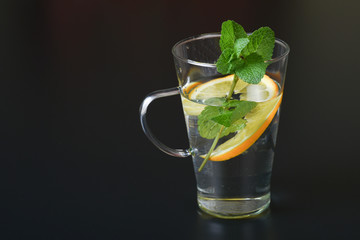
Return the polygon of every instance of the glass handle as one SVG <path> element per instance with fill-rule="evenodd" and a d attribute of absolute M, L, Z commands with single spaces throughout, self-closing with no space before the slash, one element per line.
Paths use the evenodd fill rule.
<path fill-rule="evenodd" d="M 156 99 L 175 95 L 179 94 L 179 90 L 177 86 L 172 88 L 155 91 L 146 96 L 146 97 L 143 101 L 140 107 L 140 121 L 144 132 L 151 142 L 162 151 L 172 156 L 179 157 L 187 157 L 191 155 L 191 153 L 190 149 L 174 149 L 169 147 L 165 145 L 156 138 L 152 133 L 149 128 L 147 123 L 146 118 L 147 109 L 151 102 L 155 100 Z"/>

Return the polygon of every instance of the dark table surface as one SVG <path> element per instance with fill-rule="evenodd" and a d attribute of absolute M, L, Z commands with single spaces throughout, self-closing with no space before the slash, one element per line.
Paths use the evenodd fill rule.
<path fill-rule="evenodd" d="M 0 107 L 1 111 L 0 130 L 1 195 L 0 200 L 0 239 L 278 239 L 360 239 L 359 218 L 360 207 L 359 108 L 360 81 L 358 64 L 360 36 L 359 25 L 359 3 L 355 1 L 282 1 L 189 1 L 135 1 L 128 3 L 120 1 L 75 1 L 69 0 L 37 1 L 5 0 L 0 2 Z M 274 29 L 276 36 L 288 42 L 291 48 L 272 181 L 272 201 L 270 209 L 258 218 L 243 220 L 222 220 L 213 218 L 199 211 L 196 204 L 196 185 L 190 158 L 179 159 L 165 155 L 151 144 L 142 132 L 138 118 L 138 108 L 145 95 L 152 91 L 176 86 L 177 82 L 170 50 L 173 44 L 186 37 L 203 33 L 220 31 L 221 21 L 232 19 L 240 23 L 249 31 L 267 25 Z M 188 146 L 179 97 L 155 102 L 150 108 L 149 123 L 157 137 L 172 147 L 184 148 Z"/>

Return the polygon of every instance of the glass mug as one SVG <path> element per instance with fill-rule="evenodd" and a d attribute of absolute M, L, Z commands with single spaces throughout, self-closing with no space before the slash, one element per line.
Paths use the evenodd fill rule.
<path fill-rule="evenodd" d="M 208 214 L 222 218 L 242 218 L 256 215 L 267 209 L 270 203 L 270 184 L 280 109 L 279 107 L 282 99 L 289 50 L 289 46 L 282 40 L 276 38 L 272 60 L 267 61 L 268 65 L 265 76 L 259 84 L 248 84 L 239 79 L 232 96 L 241 100 L 253 101 L 257 103 L 256 107 L 245 116 L 247 123 L 246 127 L 239 131 L 220 138 L 209 159 L 199 172 L 200 168 L 215 139 L 207 139 L 200 136 L 198 128 L 198 117 L 207 105 L 213 106 L 218 104 L 214 99 L 224 98 L 227 94 L 233 79 L 232 75 L 224 76 L 217 72 L 216 62 L 221 54 L 219 43 L 220 33 L 211 33 L 188 38 L 176 43 L 172 49 L 179 86 L 150 93 L 143 101 L 140 108 L 140 119 L 143 130 L 152 143 L 162 151 L 172 156 L 179 157 L 185 157 L 192 156 L 197 185 L 198 195 L 197 199 L 199 207 Z M 146 120 L 146 113 L 149 105 L 154 99 L 170 96 L 180 94 L 185 118 L 190 146 L 190 149 L 174 149 L 165 145 L 154 136 L 149 129 Z"/>

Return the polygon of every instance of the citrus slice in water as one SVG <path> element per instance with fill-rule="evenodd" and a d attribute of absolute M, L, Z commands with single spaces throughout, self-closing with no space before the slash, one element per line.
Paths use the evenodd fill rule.
<path fill-rule="evenodd" d="M 210 156 L 209 160 L 216 161 L 222 161 L 230 159 L 241 154 L 254 144 L 258 138 L 262 135 L 269 125 L 274 117 L 280 105 L 282 97 L 282 93 L 281 95 L 273 98 L 265 102 L 260 102 L 251 112 L 247 114 L 245 118 L 247 121 L 246 127 L 241 130 L 232 138 L 217 147 Z"/>
<path fill-rule="evenodd" d="M 192 89 L 189 93 L 189 98 L 193 100 L 204 100 L 209 98 L 220 97 L 226 97 L 229 91 L 233 81 L 234 75 L 228 75 L 228 76 L 211 80 L 203 84 L 199 85 Z M 241 80 L 239 80 L 236 85 L 234 89 L 234 93 L 238 93 L 242 90 L 249 85 L 249 84 Z"/>
<path fill-rule="evenodd" d="M 247 125 L 233 137 L 217 147 L 210 156 L 209 160 L 216 161 L 222 161 L 227 160 L 239 155 L 248 149 L 259 138 L 269 125 L 274 117 L 280 105 L 283 94 L 279 94 L 279 87 L 271 78 L 265 75 L 259 84 L 249 84 L 239 80 L 235 88 L 234 93 L 236 94 L 240 93 L 240 99 L 243 100 L 258 102 L 257 106 L 249 113 L 246 115 Z M 205 100 L 214 97 L 226 97 L 233 80 L 233 74 L 225 77 L 212 80 L 202 84 L 192 84 L 185 88 L 187 92 L 189 100 L 183 97 L 183 105 L 185 113 L 189 115 L 199 115 L 205 106 L 194 102 L 193 101 Z"/>
<path fill-rule="evenodd" d="M 226 97 L 233 81 L 234 75 L 229 75 L 224 77 L 214 79 L 204 83 L 194 82 L 184 87 L 182 91 L 189 98 L 182 97 L 182 101 L 183 109 L 186 114 L 195 116 L 200 115 L 202 111 L 206 105 L 201 104 L 197 103 L 205 100 L 210 98 L 219 97 Z M 243 89 L 249 85 L 249 84 L 241 80 L 239 80 L 236 85 L 234 89 L 234 93 L 240 93 Z"/>

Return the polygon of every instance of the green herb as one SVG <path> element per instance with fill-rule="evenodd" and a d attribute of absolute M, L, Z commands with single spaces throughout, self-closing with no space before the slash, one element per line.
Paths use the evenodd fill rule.
<path fill-rule="evenodd" d="M 220 137 L 224 137 L 233 132 L 240 130 L 245 126 L 246 120 L 244 119 L 245 115 L 249 112 L 256 106 L 256 102 L 244 101 L 233 100 L 224 103 L 223 106 L 207 106 L 202 112 L 199 116 L 198 121 L 198 130 L 201 136 L 207 139 L 212 139 L 216 137 L 223 125 L 225 127 L 221 133 Z"/>
<path fill-rule="evenodd" d="M 214 139 L 213 143 L 198 171 L 201 171 L 214 149 L 219 139 L 231 133 L 236 132 L 242 129 L 246 126 L 246 120 L 244 117 L 256 106 L 256 102 L 236 100 L 231 100 L 236 84 L 239 79 L 251 84 L 258 84 L 265 74 L 268 64 L 266 61 L 271 59 L 275 42 L 274 32 L 268 27 L 263 27 L 255 31 L 250 36 L 246 33 L 242 26 L 231 20 L 223 22 L 221 31 L 220 46 L 222 52 L 216 64 L 218 72 L 225 75 L 230 74 L 234 74 L 234 78 L 226 98 L 211 98 L 206 104 L 213 104 L 218 106 L 207 106 L 201 113 L 198 118 L 198 129 L 199 133 L 203 138 L 210 139 Z"/>
<path fill-rule="evenodd" d="M 259 83 L 264 75 L 268 65 L 265 61 L 270 60 L 272 56 L 275 40 L 274 32 L 268 27 L 263 27 L 255 31 L 249 36 L 245 32 L 243 28 L 234 21 L 228 20 L 222 24 L 222 29 L 221 33 L 220 46 L 222 53 L 217 62 L 217 71 L 223 74 L 236 74 L 239 78 L 248 83 L 255 84 Z"/>

